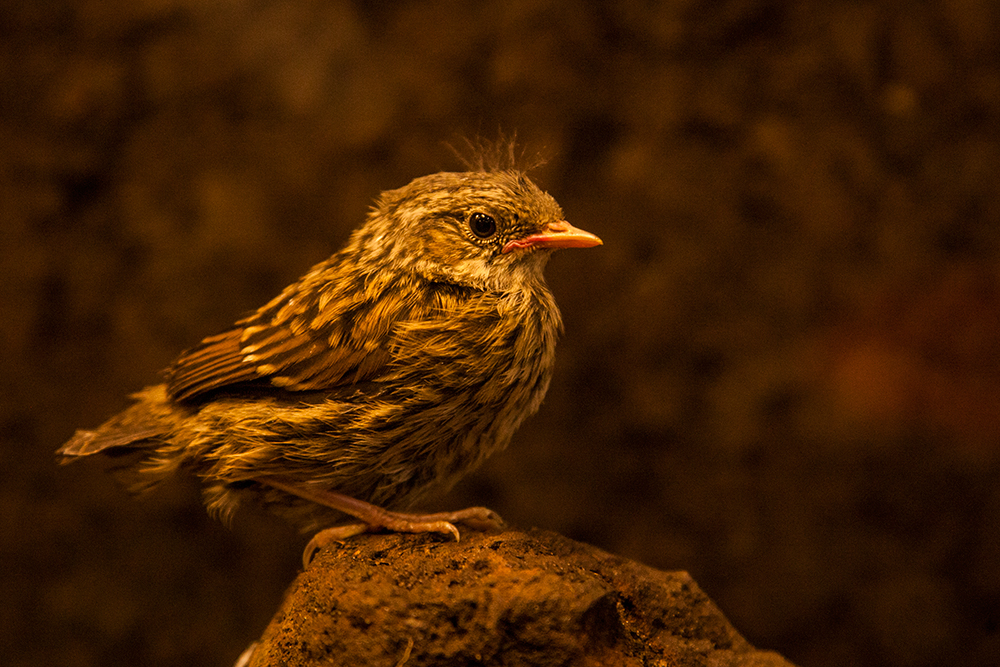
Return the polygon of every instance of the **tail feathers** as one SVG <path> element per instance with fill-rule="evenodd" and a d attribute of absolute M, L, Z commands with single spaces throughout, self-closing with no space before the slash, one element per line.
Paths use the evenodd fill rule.
<path fill-rule="evenodd" d="M 107 454 L 113 454 L 112 450 L 122 448 L 134 449 L 140 442 L 163 435 L 162 428 L 148 428 L 133 430 L 118 430 L 110 432 L 78 430 L 70 440 L 57 451 L 57 455 L 61 457 L 61 463 L 68 463 L 79 458 L 103 452 Z"/>
<path fill-rule="evenodd" d="M 164 438 L 171 430 L 176 420 L 174 409 L 166 394 L 165 385 L 150 386 L 132 396 L 137 402 L 125 410 L 119 413 L 94 430 L 78 430 L 70 440 L 56 451 L 61 463 L 68 463 L 76 459 L 99 453 L 116 456 L 152 449 L 162 444 Z"/>

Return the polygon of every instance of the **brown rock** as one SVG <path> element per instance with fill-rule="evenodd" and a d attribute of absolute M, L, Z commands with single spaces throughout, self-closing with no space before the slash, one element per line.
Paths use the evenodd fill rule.
<path fill-rule="evenodd" d="M 321 665 L 535 665 L 790 666 L 779 654 L 756 650 L 735 630 L 686 572 L 663 572 L 546 531 L 487 533 L 465 530 L 461 543 L 443 542 L 436 536 L 391 534 L 365 536 L 320 552 L 308 569 L 300 574 L 251 656 L 249 665 Z"/>

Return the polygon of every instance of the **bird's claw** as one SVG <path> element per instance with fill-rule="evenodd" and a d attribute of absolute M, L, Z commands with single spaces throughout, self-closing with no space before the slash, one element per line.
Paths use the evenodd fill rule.
<path fill-rule="evenodd" d="M 463 523 L 475 530 L 491 530 L 503 527 L 503 521 L 497 513 L 485 507 L 471 507 L 459 511 L 430 514 L 411 514 L 384 511 L 378 523 L 355 523 L 327 528 L 315 534 L 307 545 L 303 553 L 303 566 L 308 567 L 318 551 L 333 542 L 339 542 L 362 533 L 383 529 L 395 532 L 420 533 L 430 532 L 451 535 L 456 542 L 460 541 L 460 532 L 454 523 Z"/>

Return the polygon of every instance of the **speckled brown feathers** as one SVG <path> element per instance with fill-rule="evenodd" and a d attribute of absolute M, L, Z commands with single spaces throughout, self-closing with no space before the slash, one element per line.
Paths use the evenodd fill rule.
<path fill-rule="evenodd" d="M 378 505 L 405 508 L 430 489 L 445 488 L 507 442 L 523 419 L 537 410 L 549 384 L 561 320 L 541 273 L 553 248 L 595 246 L 600 240 L 565 223 L 557 203 L 517 170 L 434 174 L 382 195 L 363 226 L 354 233 L 345 248 L 317 266 L 252 315 L 182 354 L 166 372 L 166 381 L 136 394 L 137 403 L 93 431 L 80 431 L 58 451 L 65 461 L 97 453 L 135 452 L 134 488 L 145 489 L 183 468 L 203 479 L 208 507 L 228 517 L 245 497 L 254 497 L 306 529 L 332 523 L 343 515 L 261 481 L 274 476 L 293 486 L 327 489 Z"/>

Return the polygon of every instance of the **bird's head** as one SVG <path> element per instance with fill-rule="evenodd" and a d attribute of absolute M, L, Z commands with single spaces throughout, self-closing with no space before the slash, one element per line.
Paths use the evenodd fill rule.
<path fill-rule="evenodd" d="M 512 289 L 526 281 L 537 281 L 552 250 L 559 248 L 596 246 L 602 243 L 599 237 L 569 225 L 555 200 L 540 189 L 519 170 L 437 173 L 419 178 L 402 188 L 386 192 L 379 199 L 365 224 L 351 240 L 361 262 L 403 270 L 411 270 L 431 280 L 448 282 L 486 289 Z"/>

